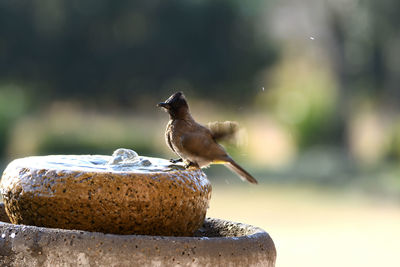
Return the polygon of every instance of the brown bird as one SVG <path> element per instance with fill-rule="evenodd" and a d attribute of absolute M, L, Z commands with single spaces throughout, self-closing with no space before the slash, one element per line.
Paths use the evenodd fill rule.
<path fill-rule="evenodd" d="M 217 143 L 216 139 L 227 135 L 214 127 L 214 132 L 199 124 L 194 120 L 189 111 L 189 107 L 185 98 L 182 92 L 177 92 L 171 96 L 164 102 L 159 103 L 157 106 L 164 108 L 169 113 L 170 119 L 167 125 L 165 134 L 166 142 L 170 149 L 177 154 L 186 165 L 186 166 L 205 167 L 211 164 L 223 164 L 236 173 L 242 180 L 246 180 L 251 183 L 257 184 L 257 180 L 241 167 L 230 157 L 222 146 Z"/>

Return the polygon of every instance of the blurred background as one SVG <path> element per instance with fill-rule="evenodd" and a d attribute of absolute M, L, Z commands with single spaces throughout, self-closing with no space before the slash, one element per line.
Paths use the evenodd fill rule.
<path fill-rule="evenodd" d="M 110 154 L 119 147 L 132 148 L 142 155 L 173 158 L 164 141 L 164 131 L 169 116 L 155 107 L 175 91 L 183 91 L 188 99 L 194 117 L 200 122 L 237 120 L 243 128 L 236 144 L 225 144 L 230 154 L 261 182 L 258 186 L 243 183 L 222 166 L 213 166 L 206 171 L 214 187 L 209 216 L 257 225 L 268 231 L 275 241 L 278 252 L 277 266 L 399 266 L 398 243 L 400 236 L 400 92 L 400 2 L 393 0 L 318 0 L 246 1 L 231 0 L 117 1 L 36 0 L 32 1 L 0 1 L 0 171 L 14 158 L 34 155 L 57 154 Z"/>

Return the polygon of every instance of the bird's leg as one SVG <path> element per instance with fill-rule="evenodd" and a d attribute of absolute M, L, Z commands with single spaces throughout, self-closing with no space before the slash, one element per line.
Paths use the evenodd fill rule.
<path fill-rule="evenodd" d="M 197 163 L 188 161 L 187 163 L 186 161 L 185 168 L 187 169 L 191 167 L 199 168 L 199 165 Z"/>
<path fill-rule="evenodd" d="M 183 162 L 183 159 L 181 158 L 177 158 L 179 159 L 170 159 L 170 162 L 173 163 Z"/>

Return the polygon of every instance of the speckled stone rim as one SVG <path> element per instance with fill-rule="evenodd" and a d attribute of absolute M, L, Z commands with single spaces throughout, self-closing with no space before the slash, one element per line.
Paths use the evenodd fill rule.
<path fill-rule="evenodd" d="M 15 224 L 32 225 L 42 227 L 89 231 L 116 234 L 130 234 L 172 236 L 192 236 L 195 231 L 200 228 L 204 221 L 211 196 L 212 187 L 205 173 L 200 168 L 190 168 L 186 169 L 180 165 L 172 165 L 167 159 L 142 157 L 152 165 L 144 166 L 119 167 L 115 169 L 109 167 L 106 162 L 112 157 L 101 155 L 48 155 L 46 156 L 34 156 L 16 159 L 9 163 L 3 173 L 0 183 L 0 190 L 10 221 Z"/>
<path fill-rule="evenodd" d="M 73 230 L 69 230 L 10 224 L 4 210 L 4 205 L 0 203 L 0 260 L 1 266 L 177 266 L 275 266 L 276 254 L 274 243 L 270 236 L 262 229 L 248 225 L 217 219 L 206 219 L 202 228 L 192 237 L 179 237 L 128 235 L 119 235 Z"/>

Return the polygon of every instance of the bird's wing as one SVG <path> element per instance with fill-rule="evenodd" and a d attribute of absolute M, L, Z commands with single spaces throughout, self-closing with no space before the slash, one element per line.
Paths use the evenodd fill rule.
<path fill-rule="evenodd" d="M 170 135 L 168 132 L 166 135 L 166 142 L 169 148 L 175 153 L 176 153 L 176 152 L 172 144 Z"/>
<path fill-rule="evenodd" d="M 227 155 L 223 147 L 216 143 L 211 134 L 208 130 L 206 131 L 191 132 L 181 136 L 181 143 L 186 152 L 190 153 L 192 155 L 200 157 L 211 160 L 225 158 Z"/>
<path fill-rule="evenodd" d="M 172 144 L 171 139 L 171 121 L 170 121 L 167 126 L 167 128 L 165 134 L 165 139 L 168 146 L 175 154 L 176 152 Z"/>

